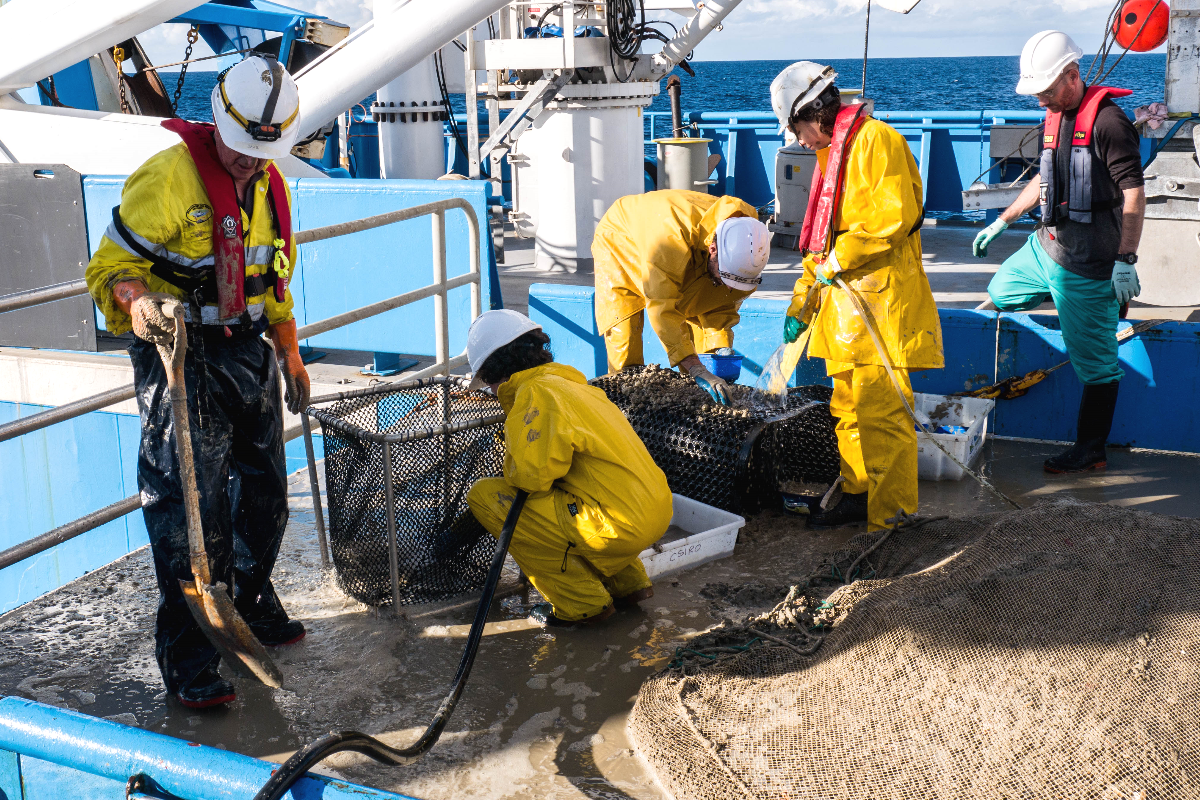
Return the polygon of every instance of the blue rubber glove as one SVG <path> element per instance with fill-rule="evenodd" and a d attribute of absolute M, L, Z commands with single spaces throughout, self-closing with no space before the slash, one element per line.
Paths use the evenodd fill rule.
<path fill-rule="evenodd" d="M 710 372 L 701 365 L 690 367 L 688 373 L 696 382 L 698 386 L 706 391 L 714 401 L 721 405 L 730 406 L 730 398 L 727 383 Z"/>
<path fill-rule="evenodd" d="M 1134 265 L 1118 261 L 1114 266 L 1112 277 L 1112 284 L 1119 305 L 1125 305 L 1133 298 L 1139 296 L 1141 289 L 1139 279 Z"/>
<path fill-rule="evenodd" d="M 807 328 L 809 326 L 796 317 L 792 316 L 785 317 L 784 336 L 784 341 L 789 344 L 794 343 Z"/>
<path fill-rule="evenodd" d="M 1009 227 L 1008 223 L 1001 219 L 997 219 L 978 234 L 973 243 L 972 248 L 973 255 L 979 258 L 983 258 L 987 256 L 988 248 L 991 242 L 999 236 Z"/>

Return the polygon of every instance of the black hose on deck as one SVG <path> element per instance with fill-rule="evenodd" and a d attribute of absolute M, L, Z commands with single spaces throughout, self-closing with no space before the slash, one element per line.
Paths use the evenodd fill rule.
<path fill-rule="evenodd" d="M 287 791 L 317 763 L 338 752 L 355 751 L 390 766 L 404 766 L 417 760 L 436 743 L 447 724 L 465 688 L 482 637 L 490 606 L 502 572 L 505 558 L 528 493 L 519 489 L 507 515 L 483 592 L 452 687 L 426 730 L 416 742 L 404 749 L 395 749 L 366 734 L 354 731 L 330 732 L 297 752 L 275 771 L 253 800 L 280 800 Z"/>

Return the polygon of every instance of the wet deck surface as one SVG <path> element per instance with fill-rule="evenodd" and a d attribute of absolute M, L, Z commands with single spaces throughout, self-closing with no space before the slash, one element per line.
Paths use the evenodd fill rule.
<path fill-rule="evenodd" d="M 275 578 L 286 605 L 310 630 L 303 643 L 276 652 L 287 683 L 280 691 L 241 681 L 238 701 L 222 711 L 190 712 L 165 697 L 153 658 L 152 634 L 156 587 L 145 549 L 0 618 L 0 695 L 16 695 L 274 761 L 330 729 L 358 728 L 398 746 L 412 742 L 436 710 L 455 668 L 474 607 L 472 600 L 406 609 L 403 619 L 379 613 L 344 596 L 320 565 L 306 480 L 298 473 L 291 481 L 293 515 Z M 337 755 L 326 767 L 348 779 L 425 798 L 658 798 L 663 796 L 625 738 L 625 720 L 641 682 L 663 665 L 686 637 L 722 620 L 775 604 L 790 584 L 808 575 L 861 528 L 819 533 L 805 529 L 803 519 L 768 511 L 749 517 L 734 556 L 659 582 L 656 596 L 639 612 L 619 613 L 598 629 L 544 630 L 526 623 L 512 580 L 504 588 L 510 596 L 496 602 L 468 690 L 440 743 L 415 767 L 383 769 L 356 755 Z M 1048 476 L 1039 467 L 1055 445 L 993 440 L 985 452 L 988 473 L 1002 490 L 1024 504 L 1059 494 L 1175 515 L 1199 516 L 1200 458 L 1112 449 L 1108 472 L 1083 476 Z M 958 483 L 921 483 L 921 513 L 961 516 L 1002 507 L 970 480 Z"/>

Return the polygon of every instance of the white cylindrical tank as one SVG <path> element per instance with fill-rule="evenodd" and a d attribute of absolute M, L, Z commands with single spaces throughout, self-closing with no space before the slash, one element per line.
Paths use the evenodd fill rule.
<path fill-rule="evenodd" d="M 623 84 L 567 84 L 550 105 L 551 112 L 542 116 L 517 140 L 514 159 L 516 187 L 515 220 L 519 233 L 536 238 L 535 266 L 540 269 L 574 272 L 592 269 L 591 244 L 597 223 L 618 198 L 644 191 L 643 119 L 641 109 L 651 102 L 659 87 L 657 82 L 632 82 Z"/>
<path fill-rule="evenodd" d="M 412 68 L 381 88 L 371 109 L 373 117 L 378 123 L 381 178 L 414 179 L 434 179 L 446 173 L 443 124 L 447 111 L 443 104 L 437 83 L 433 56 L 429 56 Z"/>

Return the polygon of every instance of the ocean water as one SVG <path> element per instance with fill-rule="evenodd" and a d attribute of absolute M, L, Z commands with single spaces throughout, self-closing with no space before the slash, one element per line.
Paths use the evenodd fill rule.
<path fill-rule="evenodd" d="M 1036 99 L 1017 95 L 1013 90 L 1019 76 L 1018 56 L 997 57 L 911 58 L 871 59 L 868 65 L 867 93 L 881 110 L 928 110 L 1037 109 Z M 769 83 L 790 61 L 713 61 L 692 63 L 696 77 L 680 73 L 683 111 L 770 111 Z M 1128 54 L 1105 83 L 1134 90 L 1133 96 L 1116 101 L 1127 110 L 1163 99 L 1166 54 Z M 209 97 L 218 73 L 197 71 L 188 72 L 181 101 L 181 117 L 211 121 Z M 829 62 L 839 74 L 838 86 L 854 89 L 861 85 L 862 60 L 847 59 Z M 665 91 L 655 99 L 650 111 L 670 111 Z M 163 73 L 169 94 L 174 92 L 176 73 Z M 464 111 L 462 95 L 451 96 L 456 112 Z M 1086 69 L 1092 58 L 1087 55 L 1082 63 Z"/>

